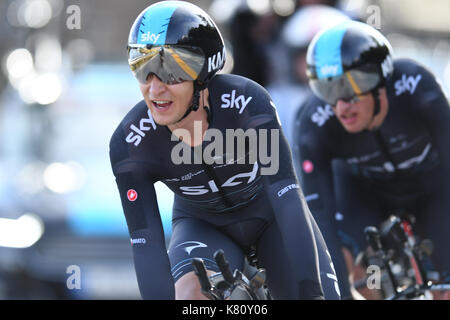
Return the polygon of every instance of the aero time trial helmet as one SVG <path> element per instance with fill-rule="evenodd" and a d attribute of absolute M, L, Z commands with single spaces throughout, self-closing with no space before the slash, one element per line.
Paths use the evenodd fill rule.
<path fill-rule="evenodd" d="M 386 38 L 378 31 L 365 23 L 354 21 L 348 21 L 322 31 L 315 36 L 308 48 L 307 57 L 307 71 L 310 87 L 316 95 L 331 105 L 335 105 L 339 99 L 349 100 L 356 96 L 372 92 L 377 99 L 377 89 L 384 86 L 387 78 L 393 73 L 392 49 Z"/>
<path fill-rule="evenodd" d="M 149 74 L 153 73 L 165 83 L 172 84 L 188 80 L 193 80 L 197 88 L 205 88 L 208 82 L 223 66 L 225 62 L 225 49 L 222 37 L 217 27 L 208 14 L 198 7 L 190 3 L 182 1 L 161 1 L 148 7 L 139 14 L 131 28 L 128 41 L 128 61 L 132 71 L 139 82 L 145 83 Z"/>

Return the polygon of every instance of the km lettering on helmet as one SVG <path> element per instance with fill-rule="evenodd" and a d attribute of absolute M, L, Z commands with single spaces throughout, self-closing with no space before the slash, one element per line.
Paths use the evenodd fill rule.
<path fill-rule="evenodd" d="M 382 62 L 381 66 L 382 72 L 384 77 L 386 77 L 390 74 L 392 73 L 393 69 L 393 60 L 391 56 L 392 55 L 388 55 L 384 61 Z"/>
<path fill-rule="evenodd" d="M 226 52 L 225 51 L 225 46 L 222 51 L 223 52 L 218 52 L 211 57 L 208 58 L 208 72 L 210 72 L 217 69 L 221 69 L 223 66 L 224 65 Z"/>

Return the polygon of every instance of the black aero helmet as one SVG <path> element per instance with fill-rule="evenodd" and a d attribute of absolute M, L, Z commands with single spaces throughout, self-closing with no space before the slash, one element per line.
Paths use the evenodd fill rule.
<path fill-rule="evenodd" d="M 128 41 L 128 61 L 132 71 L 139 82 L 145 83 L 149 74 L 153 73 L 165 83 L 172 84 L 188 80 L 193 80 L 197 88 L 204 88 L 208 82 L 218 71 L 222 69 L 225 62 L 225 49 L 222 37 L 217 27 L 208 14 L 198 7 L 190 3 L 182 1 L 161 1 L 148 7 L 139 14 L 131 28 Z"/>
<path fill-rule="evenodd" d="M 307 71 L 310 87 L 316 95 L 331 105 L 335 105 L 339 99 L 348 100 L 356 96 L 372 92 L 379 105 L 377 89 L 385 85 L 386 80 L 393 72 L 392 48 L 386 38 L 378 31 L 365 23 L 354 21 L 348 21 L 327 29 L 316 35 L 309 46 L 307 54 Z"/>

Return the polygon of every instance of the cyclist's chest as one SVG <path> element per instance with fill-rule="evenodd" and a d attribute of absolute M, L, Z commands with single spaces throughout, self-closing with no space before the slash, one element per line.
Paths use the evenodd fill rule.
<path fill-rule="evenodd" d="M 205 164 L 183 165 L 173 169 L 165 178 L 161 179 L 173 192 L 189 202 L 193 205 L 206 210 L 220 212 L 245 204 L 255 199 L 262 189 L 262 179 L 259 173 L 259 168 L 257 162 L 250 164 L 238 164 L 234 163 L 214 164 L 209 165 Z"/>
<path fill-rule="evenodd" d="M 248 143 L 243 143 L 242 148 L 227 148 L 226 139 L 212 139 L 213 141 L 205 142 L 194 149 L 180 141 L 173 141 L 151 154 L 153 166 L 152 171 L 157 179 L 165 184 L 177 195 L 188 201 L 193 205 L 206 210 L 219 212 L 247 203 L 255 198 L 262 189 L 262 180 L 258 163 L 255 154 L 256 150 Z M 224 141 L 223 145 L 217 142 Z"/>
<path fill-rule="evenodd" d="M 343 159 L 349 164 L 368 168 L 373 171 L 392 171 L 392 165 L 401 170 L 405 170 L 421 164 L 425 160 L 432 150 L 432 142 L 430 134 L 423 124 L 421 123 L 414 116 L 406 117 L 398 113 L 391 112 L 381 127 L 377 132 L 372 131 L 355 134 L 344 134 L 339 138 L 340 143 L 336 144 L 336 149 L 334 152 L 336 156 Z"/>
<path fill-rule="evenodd" d="M 170 187 L 184 187 L 180 190 L 196 187 L 202 184 L 206 184 L 210 186 L 211 191 L 216 191 L 214 186 L 230 187 L 243 184 L 247 181 L 251 182 L 259 176 L 259 168 L 257 163 L 247 163 L 238 164 L 235 160 L 225 161 L 218 161 L 214 163 L 207 164 L 199 159 L 193 159 L 199 162 L 188 162 L 177 164 L 166 162 L 163 176 L 161 176 L 161 181 L 165 183 Z M 199 192 L 191 193 L 206 193 L 206 191 Z M 189 194 L 192 192 L 187 192 L 183 194 Z M 220 157 L 215 155 L 216 159 Z"/>

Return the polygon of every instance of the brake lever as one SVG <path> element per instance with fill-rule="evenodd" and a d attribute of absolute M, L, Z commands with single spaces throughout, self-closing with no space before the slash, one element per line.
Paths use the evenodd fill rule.
<path fill-rule="evenodd" d="M 217 265 L 222 273 L 222 275 L 226 282 L 227 282 L 231 285 L 233 285 L 235 281 L 230 269 L 230 265 L 225 257 L 225 254 L 221 248 L 214 253 L 214 260 L 216 260 Z"/>
<path fill-rule="evenodd" d="M 212 285 L 208 276 L 206 270 L 203 260 L 200 258 L 193 258 L 192 261 L 192 266 L 193 264 L 194 271 L 198 278 L 200 283 L 202 292 L 208 299 L 215 300 L 223 300 L 223 297 L 219 290 Z"/>

